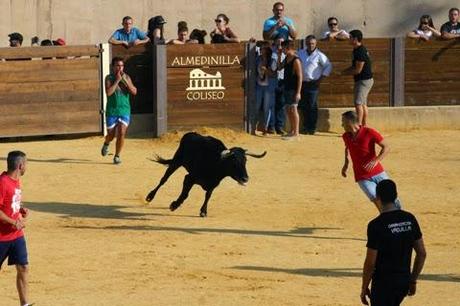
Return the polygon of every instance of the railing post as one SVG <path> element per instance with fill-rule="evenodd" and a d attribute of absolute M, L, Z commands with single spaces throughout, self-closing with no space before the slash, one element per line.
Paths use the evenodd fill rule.
<path fill-rule="evenodd" d="M 159 137 L 167 132 L 167 66 L 166 45 L 152 45 L 153 50 L 152 51 L 153 57 L 152 61 L 153 73 L 153 102 L 154 126 L 153 130 L 154 134 L 154 137 Z"/>
<path fill-rule="evenodd" d="M 102 117 L 101 120 L 103 135 L 105 136 L 107 135 L 106 118 L 105 114 L 107 101 L 107 96 L 105 93 L 105 78 L 110 72 L 110 64 L 112 56 L 111 55 L 111 44 L 107 43 L 103 43 L 99 46 L 101 51 L 100 54 L 100 94 L 101 108 L 100 112 Z"/>
<path fill-rule="evenodd" d="M 256 110 L 254 108 L 255 104 L 256 82 L 256 43 L 246 43 L 245 58 L 246 58 L 245 73 L 245 128 L 248 133 L 256 129 L 256 127 L 252 126 L 254 120 L 251 120 L 254 118 Z"/>
<path fill-rule="evenodd" d="M 397 37 L 392 39 L 391 70 L 390 95 L 390 106 L 404 106 L 405 92 L 404 83 L 405 85 L 405 67 L 404 69 L 405 61 L 405 37 Z"/>

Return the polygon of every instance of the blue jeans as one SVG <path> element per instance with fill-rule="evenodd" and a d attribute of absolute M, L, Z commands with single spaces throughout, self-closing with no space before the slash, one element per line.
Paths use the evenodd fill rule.
<path fill-rule="evenodd" d="M 271 116 L 269 127 L 278 130 L 283 130 L 285 124 L 286 116 L 284 108 L 285 104 L 284 95 L 283 93 L 284 89 L 284 81 L 282 80 L 278 80 L 278 83 L 275 89 L 275 101 L 274 106 L 272 109 L 273 116 Z"/>
<path fill-rule="evenodd" d="M 262 121 L 264 129 L 268 129 L 268 124 L 269 126 L 270 119 L 273 115 L 272 110 L 271 110 L 274 105 L 274 88 L 271 86 L 264 86 L 256 85 L 256 102 L 254 115 L 253 122 L 255 126 L 258 121 L 260 112 L 262 111 L 263 117 Z"/>
<path fill-rule="evenodd" d="M 389 179 L 389 177 L 385 171 L 382 172 L 370 178 L 362 180 L 360 180 L 357 182 L 359 186 L 369 199 L 370 201 L 374 201 L 376 198 L 376 190 L 377 184 L 381 181 L 388 179 Z M 396 207 L 401 208 L 401 202 L 398 197 L 394 203 Z"/>
<path fill-rule="evenodd" d="M 305 131 L 310 132 L 315 132 L 316 130 L 318 115 L 318 105 L 317 101 L 319 92 L 319 88 L 315 85 L 311 86 L 307 83 L 305 81 L 302 85 L 301 102 L 299 106 L 302 112 L 303 116 L 303 126 Z"/>

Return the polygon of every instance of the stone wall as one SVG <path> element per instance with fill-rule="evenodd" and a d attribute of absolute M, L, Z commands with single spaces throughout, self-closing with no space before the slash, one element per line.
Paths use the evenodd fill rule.
<path fill-rule="evenodd" d="M 148 19 L 155 15 L 163 15 L 168 22 L 166 28 L 166 38 L 176 37 L 177 21 L 184 20 L 188 22 L 189 29 L 202 28 L 210 32 L 214 25 L 213 20 L 218 13 L 225 13 L 230 19 L 230 25 L 242 40 L 253 36 L 260 39 L 262 35 L 262 25 L 265 19 L 272 15 L 272 1 L 260 0 L 230 0 L 226 1 L 204 0 L 82 0 L 75 1 L 60 0 L 0 0 L 0 10 L 2 14 L 0 21 L 0 48 L 8 45 L 7 34 L 16 31 L 24 35 L 24 45 L 30 45 L 30 38 L 36 35 L 42 39 L 63 37 L 69 44 L 94 44 L 106 41 L 116 28 L 120 27 L 122 17 L 126 15 L 132 16 L 137 27 L 146 30 Z M 344 29 L 360 28 L 367 37 L 392 37 L 404 35 L 418 24 L 418 18 L 423 14 L 431 14 L 438 29 L 447 20 L 448 10 L 455 2 L 444 0 L 433 1 L 423 0 L 308 0 L 284 0 L 286 15 L 294 20 L 301 37 L 311 33 L 318 35 L 326 29 L 326 19 L 331 16 L 336 16 Z"/>

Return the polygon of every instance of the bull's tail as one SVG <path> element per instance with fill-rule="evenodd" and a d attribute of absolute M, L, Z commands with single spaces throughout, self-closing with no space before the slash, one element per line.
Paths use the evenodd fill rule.
<path fill-rule="evenodd" d="M 158 155 L 156 155 L 154 159 L 149 159 L 151 160 L 158 163 L 165 165 L 169 165 L 173 160 L 174 159 L 165 159 Z"/>

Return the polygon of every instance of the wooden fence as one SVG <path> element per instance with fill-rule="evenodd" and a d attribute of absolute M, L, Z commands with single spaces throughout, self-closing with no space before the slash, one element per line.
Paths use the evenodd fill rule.
<path fill-rule="evenodd" d="M 347 107 L 353 105 L 353 89 L 354 81 L 352 76 L 348 75 L 340 75 L 336 72 L 341 71 L 352 65 L 352 47 L 348 41 L 326 42 L 319 41 L 318 48 L 328 56 L 333 66 L 333 71 L 331 75 L 323 80 L 321 84 L 319 99 L 319 107 L 325 108 L 338 107 Z M 371 58 L 374 77 L 374 84 L 369 96 L 369 106 L 391 106 L 390 93 L 391 71 L 391 39 L 367 39 L 363 42 L 369 53 Z"/>
<path fill-rule="evenodd" d="M 96 46 L 78 46 L 76 47 L 42 47 L 0 48 L 0 80 L 0 111 L 2 115 L 0 131 L 0 137 L 68 134 L 81 133 L 101 133 L 100 64 L 99 59 L 101 50 Z"/>
<path fill-rule="evenodd" d="M 3 116 L 0 137 L 89 133 L 102 133 L 100 110 L 103 96 L 103 74 L 108 74 L 108 63 L 113 56 L 122 56 L 125 60 L 125 68 L 138 89 L 138 95 L 132 98 L 132 114 L 149 116 L 157 136 L 169 129 L 188 128 L 195 126 L 222 126 L 243 127 L 248 120 L 248 113 L 253 103 L 255 81 L 254 74 L 255 54 L 253 45 L 240 44 L 160 46 L 145 45 L 127 49 L 123 47 L 106 45 L 104 49 L 92 46 L 0 48 L 0 110 Z M 368 48 L 372 60 L 375 83 L 369 98 L 369 106 L 399 106 L 460 105 L 460 40 L 424 42 L 402 38 L 384 39 L 364 39 L 364 45 Z M 319 107 L 351 107 L 353 98 L 353 77 L 336 74 L 351 64 L 352 49 L 348 42 L 319 42 L 318 46 L 330 59 L 333 65 L 333 74 L 322 82 L 319 99 Z"/>
<path fill-rule="evenodd" d="M 405 43 L 404 68 L 404 106 L 450 105 L 460 105 L 460 40 L 446 41 L 432 41 L 426 42 L 410 39 L 406 39 Z"/>

